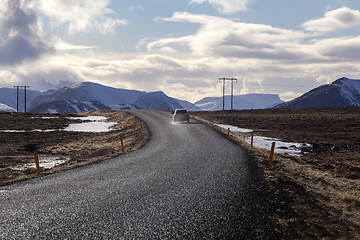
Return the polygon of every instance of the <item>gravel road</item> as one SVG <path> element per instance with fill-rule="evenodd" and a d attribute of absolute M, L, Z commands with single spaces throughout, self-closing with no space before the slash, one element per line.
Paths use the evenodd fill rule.
<path fill-rule="evenodd" d="M 95 164 L 50 175 L 0 188 L 0 239 L 262 239 L 271 238 L 272 224 L 267 220 L 272 211 L 268 200 L 267 189 L 262 172 L 240 147 L 204 125 L 197 122 L 172 124 L 171 113 L 159 111 L 133 110 L 131 112 L 143 120 L 148 126 L 151 132 L 151 139 L 146 146 L 137 151 Z"/>

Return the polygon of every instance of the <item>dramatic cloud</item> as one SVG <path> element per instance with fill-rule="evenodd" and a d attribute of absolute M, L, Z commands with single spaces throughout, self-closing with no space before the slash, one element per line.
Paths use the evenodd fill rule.
<path fill-rule="evenodd" d="M 43 34 L 39 26 L 36 14 L 30 9 L 26 5 L 24 1 L 16 0 L 2 0 L 0 3 L 0 64 L 5 65 L 9 65 L 18 64 L 28 59 L 35 59 L 46 53 L 51 52 L 53 48 L 48 44 L 52 40 L 50 36 Z"/>
<path fill-rule="evenodd" d="M 306 30 L 314 32 L 329 32 L 356 26 L 360 26 L 360 11 L 352 9 L 345 7 L 330 11 L 325 14 L 323 18 L 311 20 L 304 23 L 302 27 Z"/>
<path fill-rule="evenodd" d="M 120 19 L 114 19 L 106 16 L 113 13 L 111 9 L 107 7 L 109 4 L 109 0 L 98 0 L 94 1 L 82 0 L 33 0 L 33 2 L 41 11 L 45 15 L 50 18 L 55 26 L 67 24 L 69 33 L 74 34 L 80 32 L 94 31 L 95 30 L 103 34 L 114 31 L 117 27 L 126 25 L 127 21 Z"/>
<path fill-rule="evenodd" d="M 177 38 L 166 38 L 155 41 L 148 44 L 148 49 L 151 51 L 171 45 L 187 45 L 195 55 L 223 57 L 248 58 L 269 59 L 281 59 L 285 60 L 292 59 L 309 58 L 313 55 L 309 49 L 303 48 L 299 48 L 299 44 L 305 38 L 309 36 L 305 33 L 277 28 L 267 25 L 242 23 L 222 18 L 203 15 L 196 15 L 183 12 L 176 13 L 170 18 L 164 18 L 163 21 L 188 22 L 202 24 L 196 35 L 185 36 Z"/>
<path fill-rule="evenodd" d="M 216 8 L 220 13 L 227 14 L 234 14 L 234 13 L 247 10 L 247 7 L 246 7 L 248 3 L 252 2 L 252 0 L 191 0 L 190 4 L 191 3 L 193 3 L 202 4 L 206 2 L 210 4 Z"/>
<path fill-rule="evenodd" d="M 225 18 L 183 12 L 179 12 L 168 18 L 156 18 L 157 24 L 187 24 L 191 23 L 199 27 L 195 33 L 187 35 L 168 35 L 162 38 L 146 37 L 139 41 L 136 53 L 102 53 L 100 49 L 83 46 L 75 46 L 60 40 L 52 40 L 52 44 L 56 50 L 51 54 L 44 54 L 30 62 L 26 60 L 19 64 L 0 69 L 0 81 L 4 85 L 14 86 L 1 78 L 7 78 L 18 85 L 20 81 L 31 83 L 32 89 L 45 89 L 65 81 L 91 81 L 115 87 L 148 91 L 156 91 L 161 90 L 173 97 L 195 101 L 203 97 L 221 95 L 221 87 L 218 77 L 237 77 L 238 81 L 235 85 L 235 94 L 254 93 L 278 93 L 283 99 L 288 100 L 301 94 L 320 84 L 331 82 L 342 76 L 357 78 L 360 60 L 356 53 L 360 51 L 360 37 L 336 37 L 328 38 L 313 32 L 284 29 L 262 24 L 251 24 Z M 42 34 L 33 12 L 27 9 L 24 15 L 29 17 L 25 24 L 9 24 L 13 26 L 27 26 L 33 30 L 32 36 L 40 42 L 44 42 L 48 37 Z M 97 21 L 107 14 L 103 7 L 102 13 L 91 19 Z M 91 26 L 77 28 L 75 23 L 74 28 L 81 32 Z M 6 14 L 2 13 L 1 23 L 7 22 Z M 70 20 L 63 21 L 70 26 Z M 20 4 L 18 9 L 26 9 Z M 12 31 L 8 31 L 6 37 Z"/>

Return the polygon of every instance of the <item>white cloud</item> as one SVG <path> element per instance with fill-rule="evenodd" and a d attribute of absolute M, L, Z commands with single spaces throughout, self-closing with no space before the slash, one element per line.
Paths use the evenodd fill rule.
<path fill-rule="evenodd" d="M 79 32 L 98 31 L 104 33 L 113 32 L 117 27 L 126 25 L 127 21 L 120 19 L 114 19 L 106 16 L 113 13 L 111 9 L 107 7 L 109 4 L 109 0 L 98 0 L 94 1 L 82 0 L 33 0 L 33 4 L 44 14 L 51 19 L 54 26 L 65 24 L 67 24 L 69 33 L 74 34 Z"/>
<path fill-rule="evenodd" d="M 314 32 L 329 32 L 352 27 L 356 26 L 360 26 L 360 11 L 351 9 L 346 7 L 344 7 L 337 9 L 333 10 L 326 13 L 323 18 L 311 20 L 304 23 L 302 27 L 306 30 Z"/>
<path fill-rule="evenodd" d="M 5 65 L 10 65 L 19 64 L 26 60 L 31 60 L 39 58 L 41 55 L 52 52 L 53 50 L 51 42 L 54 40 L 51 36 L 43 33 L 42 31 L 35 12 L 28 8 L 25 2 L 18 0 L 0 1 L 0 64 Z"/>
<path fill-rule="evenodd" d="M 313 53 L 305 47 L 299 48 L 299 44 L 310 35 L 302 32 L 283 29 L 261 24 L 253 24 L 237 22 L 227 19 L 203 15 L 196 15 L 184 12 L 176 13 L 170 18 L 164 18 L 163 21 L 188 22 L 201 24 L 200 28 L 196 34 L 174 38 L 164 38 L 148 43 L 148 49 L 153 51 L 158 48 L 162 48 L 171 44 L 176 45 L 185 45 L 189 47 L 195 55 L 209 56 L 244 58 L 273 59 L 280 59 L 287 60 L 313 57 Z"/>
<path fill-rule="evenodd" d="M 206 3 L 206 2 L 215 7 L 220 13 L 227 14 L 234 14 L 234 13 L 247 10 L 247 4 L 253 1 L 251 0 L 191 0 L 190 4 L 191 3 L 195 3 L 200 4 Z"/>

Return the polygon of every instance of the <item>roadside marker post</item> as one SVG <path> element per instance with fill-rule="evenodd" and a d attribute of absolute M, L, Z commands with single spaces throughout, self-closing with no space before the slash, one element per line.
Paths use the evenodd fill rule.
<path fill-rule="evenodd" d="M 141 141 L 143 141 L 143 135 L 141 130 L 140 128 L 140 133 Z"/>
<path fill-rule="evenodd" d="M 35 163 L 36 165 L 37 174 L 40 174 L 41 173 L 39 164 L 38 153 L 36 152 L 34 152 Z"/>
<path fill-rule="evenodd" d="M 211 120 L 209 120 L 209 128 L 211 125 Z"/>
<path fill-rule="evenodd" d="M 122 113 L 122 109 L 121 107 L 121 111 Z"/>
<path fill-rule="evenodd" d="M 230 136 L 230 128 L 228 128 L 228 132 L 227 135 Z"/>
<path fill-rule="evenodd" d="M 254 133 L 252 131 L 251 136 L 251 147 L 253 147 Z"/>
<path fill-rule="evenodd" d="M 147 111 L 149 109 L 147 104 Z"/>
<path fill-rule="evenodd" d="M 272 144 L 269 158 L 268 165 L 270 165 L 271 167 L 272 163 L 274 154 L 275 146 L 275 142 L 272 142 Z"/>
<path fill-rule="evenodd" d="M 121 141 L 121 149 L 124 154 L 124 148 L 123 139 L 119 140 Z"/>
<path fill-rule="evenodd" d="M 133 120 L 135 120 L 135 116 L 133 114 Z"/>

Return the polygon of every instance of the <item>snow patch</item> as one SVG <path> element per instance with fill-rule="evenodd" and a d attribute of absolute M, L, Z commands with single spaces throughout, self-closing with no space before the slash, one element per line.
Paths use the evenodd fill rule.
<path fill-rule="evenodd" d="M 100 116 L 89 116 L 87 117 L 69 117 L 69 119 L 73 119 L 85 121 L 89 121 L 87 122 L 70 124 L 70 125 L 62 130 L 66 131 L 87 132 L 107 132 L 111 131 L 111 127 L 117 124 L 116 122 L 106 122 L 107 118 L 108 117 Z"/>
<path fill-rule="evenodd" d="M 275 152 L 278 153 L 287 154 L 295 156 L 298 156 L 302 154 L 301 148 L 304 147 L 311 147 L 311 145 L 309 144 L 300 143 L 284 142 L 279 139 L 260 136 L 254 136 L 253 141 L 253 145 L 256 147 L 264 149 L 270 151 L 271 149 L 272 142 L 275 142 Z M 250 144 L 251 142 L 251 137 L 247 137 L 249 138 L 246 138 L 246 142 Z"/>
<path fill-rule="evenodd" d="M 39 157 L 39 163 L 40 167 L 46 169 L 50 169 L 54 167 L 65 163 L 70 160 L 70 158 L 58 157 Z M 10 167 L 11 170 L 22 171 L 24 171 L 28 169 L 36 169 L 36 167 L 35 163 L 26 163 L 28 164 L 19 165 L 12 167 Z"/>
<path fill-rule="evenodd" d="M 226 129 L 226 130 L 230 128 L 230 131 L 233 132 L 249 133 L 253 132 L 253 130 L 252 129 L 240 128 L 235 126 L 220 124 L 213 124 L 220 127 Z"/>
<path fill-rule="evenodd" d="M 256 147 L 264 149 L 270 151 L 271 149 L 272 142 L 275 142 L 275 152 L 279 153 L 292 155 L 294 156 L 298 156 L 302 154 L 301 148 L 306 147 L 311 147 L 311 145 L 302 143 L 284 142 L 279 139 L 260 136 L 254 136 L 253 141 L 253 145 Z M 254 131 L 251 129 L 241 128 L 234 126 L 230 125 L 218 124 L 213 124 L 227 130 L 228 128 L 232 132 L 250 133 Z M 250 144 L 251 142 L 251 137 L 249 137 L 245 139 L 245 141 Z"/>

